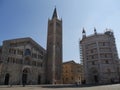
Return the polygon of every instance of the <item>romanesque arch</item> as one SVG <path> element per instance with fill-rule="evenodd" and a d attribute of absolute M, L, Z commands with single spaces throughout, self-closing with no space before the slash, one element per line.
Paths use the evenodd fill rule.
<path fill-rule="evenodd" d="M 95 83 L 98 83 L 99 81 L 98 70 L 95 68 L 93 67 L 89 70 L 91 71 L 91 75 Z"/>
<path fill-rule="evenodd" d="M 6 85 L 10 84 L 9 83 L 10 76 L 8 72 L 5 76 L 4 84 Z"/>
<path fill-rule="evenodd" d="M 30 71 L 30 69 L 28 68 L 24 68 L 22 72 L 22 84 L 25 85 L 27 84 L 28 79 L 28 75 Z"/>

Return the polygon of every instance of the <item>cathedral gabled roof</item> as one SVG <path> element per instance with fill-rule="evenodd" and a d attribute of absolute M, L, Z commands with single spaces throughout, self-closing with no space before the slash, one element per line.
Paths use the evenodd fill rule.
<path fill-rule="evenodd" d="M 45 51 L 45 49 L 35 41 L 31 38 L 30 37 L 27 37 L 23 38 L 19 38 L 7 40 L 4 40 L 3 43 L 4 45 L 5 42 L 14 43 L 26 42 L 31 44 L 35 46 L 38 50 L 40 49 L 41 51 L 41 49 Z"/>
<path fill-rule="evenodd" d="M 52 20 L 54 18 L 58 18 L 57 13 L 56 6 L 53 13 Z"/>

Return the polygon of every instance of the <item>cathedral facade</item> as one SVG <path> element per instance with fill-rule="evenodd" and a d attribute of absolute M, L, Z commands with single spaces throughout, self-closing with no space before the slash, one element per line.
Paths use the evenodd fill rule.
<path fill-rule="evenodd" d="M 6 84 L 4 85 L 11 84 L 40 84 L 44 83 L 45 79 L 44 74 L 44 60 L 46 52 L 44 48 L 43 48 L 30 38 L 18 38 L 20 39 L 6 40 L 3 42 L 3 46 L 1 48 L 2 54 L 1 52 L 0 73 L 0 84 Z"/>
<path fill-rule="evenodd" d="M 44 83 L 50 84 L 54 84 L 61 83 L 62 64 L 62 20 L 59 20 L 57 16 L 57 12 L 55 7 L 53 14 L 52 19 L 48 21 L 48 27 L 47 46 L 47 50 L 46 50 L 37 43 L 31 38 L 27 37 L 28 38 L 20 38 L 16 39 L 8 40 L 3 41 L 3 45 L 1 46 L 0 47 L 0 85 L 6 85 L 11 84 L 15 85 L 26 84 L 32 85 L 37 84 L 46 84 Z"/>

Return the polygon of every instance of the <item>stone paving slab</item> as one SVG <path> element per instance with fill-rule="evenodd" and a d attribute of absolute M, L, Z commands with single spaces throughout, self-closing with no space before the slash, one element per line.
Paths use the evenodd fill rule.
<path fill-rule="evenodd" d="M 15 86 L 17 85 L 14 86 L 14 84 L 12 87 L 8 86 L 0 86 L 0 90 L 120 90 L 120 84 L 115 84 L 113 85 L 104 85 L 98 86 L 84 87 L 65 87 L 59 88 L 61 87 L 57 88 L 56 87 L 52 88 L 51 87 L 45 88 L 47 87 L 42 88 L 41 86 L 37 85 L 28 85 L 24 87 L 23 87 L 20 85 Z"/>

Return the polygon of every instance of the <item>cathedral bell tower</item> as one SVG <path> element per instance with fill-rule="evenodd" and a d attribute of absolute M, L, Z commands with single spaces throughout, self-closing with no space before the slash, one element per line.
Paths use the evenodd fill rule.
<path fill-rule="evenodd" d="M 48 26 L 47 41 L 47 60 L 46 65 L 47 63 L 46 68 L 46 73 L 47 71 L 46 75 L 47 73 L 46 78 L 48 80 L 46 80 L 48 84 L 60 84 L 62 80 L 62 20 L 58 19 L 57 12 L 56 8 L 55 7 L 52 18 L 49 20 L 48 21 Z"/>

